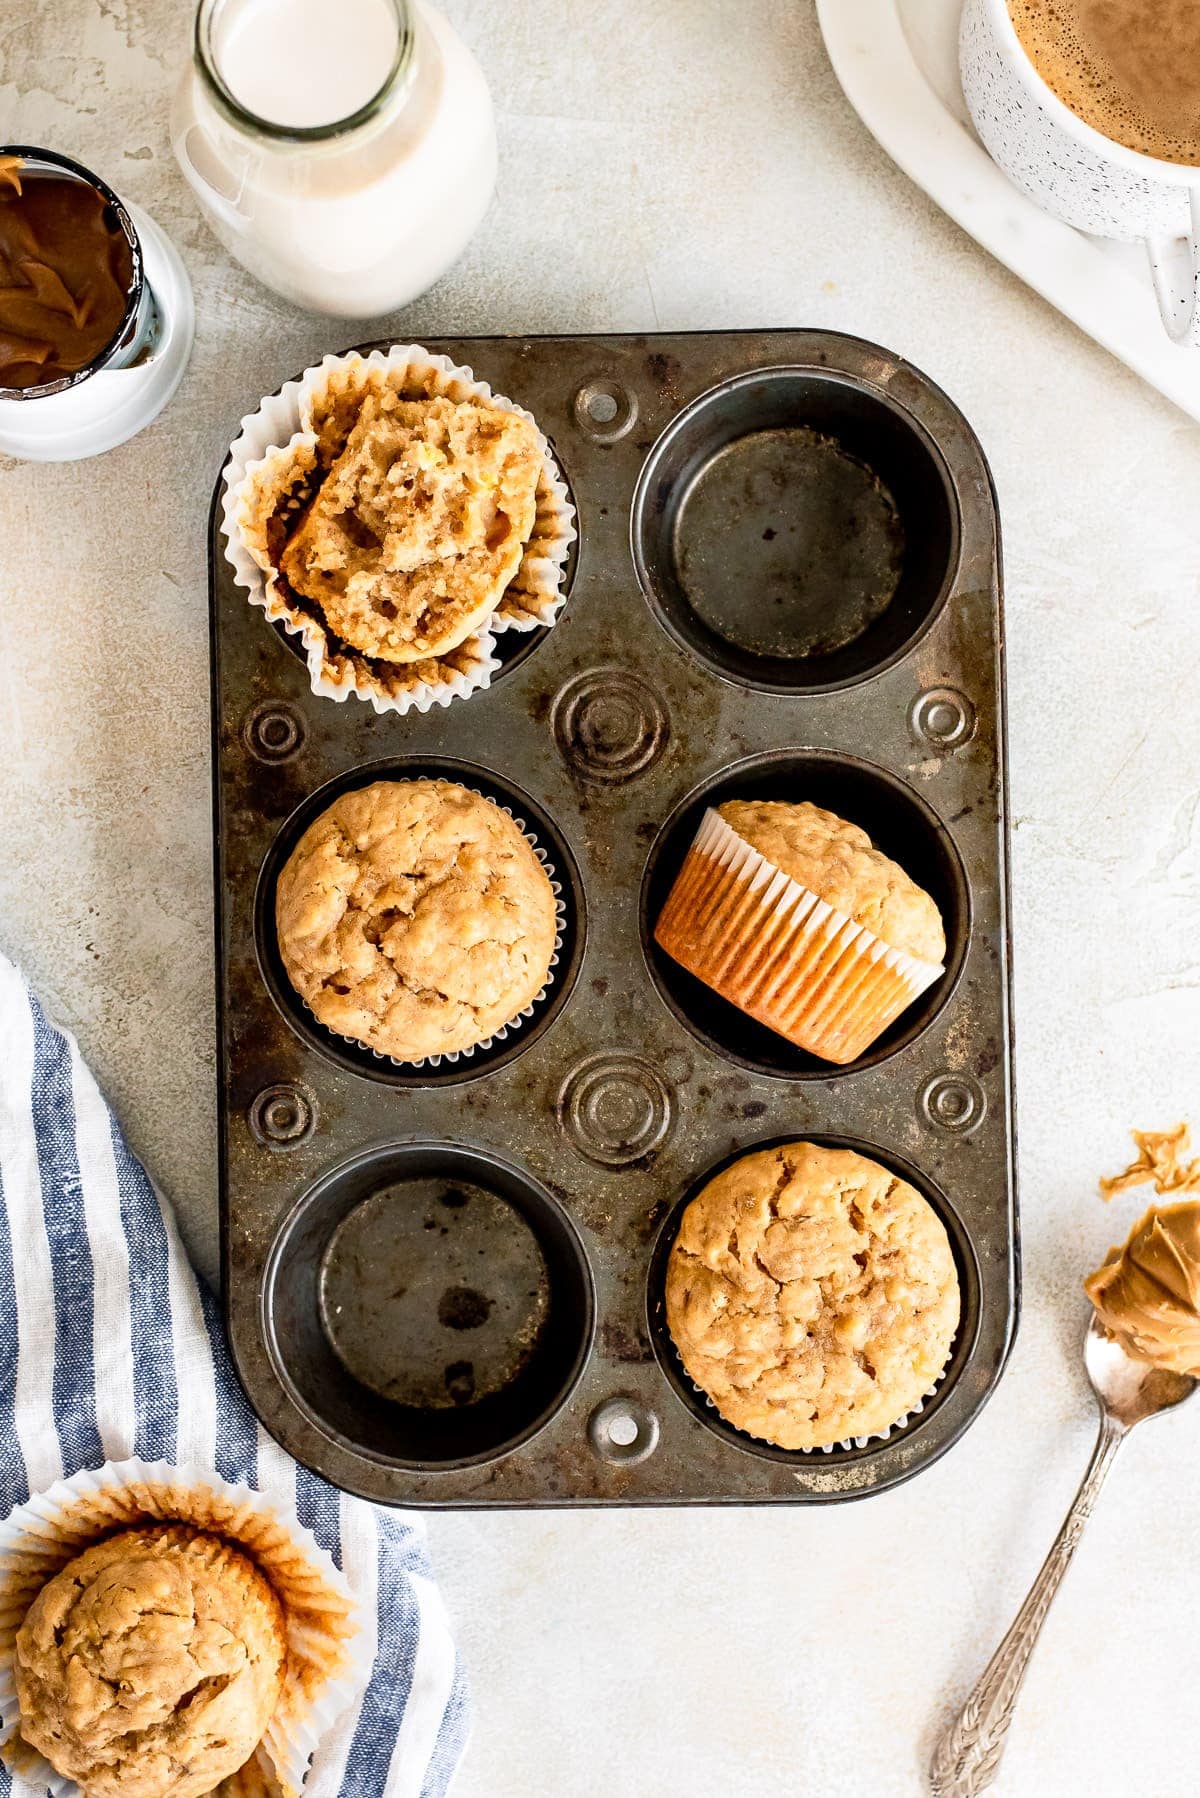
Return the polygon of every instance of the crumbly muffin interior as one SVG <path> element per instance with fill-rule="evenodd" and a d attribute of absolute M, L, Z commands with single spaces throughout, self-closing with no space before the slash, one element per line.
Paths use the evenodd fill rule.
<path fill-rule="evenodd" d="M 452 782 L 419 780 L 380 782 L 340 797 L 304 834 L 281 874 L 275 899 L 279 946 L 290 980 L 318 1019 L 329 1028 L 403 1062 L 462 1050 L 487 1039 L 529 1005 L 545 984 L 554 952 L 557 916 L 553 889 L 539 858 L 512 818 L 490 801 Z"/>
<path fill-rule="evenodd" d="M 535 523 L 537 486 L 543 463 L 533 422 L 518 413 L 445 398 L 406 399 L 388 388 L 365 395 L 348 438 L 282 551 L 281 570 L 294 591 L 317 604 L 334 633 L 365 655 L 395 662 L 423 661 L 456 647 L 491 615 L 518 569 Z"/>
<path fill-rule="evenodd" d="M 42 1588 L 18 1633 L 14 1670 L 24 1739 L 91 1798 L 200 1798 L 245 1764 L 254 1752 L 278 1703 L 287 1652 L 282 1610 L 270 1585 L 249 1559 L 227 1543 L 184 1526 L 164 1525 L 120 1532 L 82 1553 Z"/>
<path fill-rule="evenodd" d="M 946 952 L 945 930 L 936 902 L 900 866 L 873 846 L 869 835 L 859 827 L 808 801 L 728 801 L 718 808 L 721 818 L 741 837 L 781 871 L 893 947 L 926 962 L 942 963 Z"/>
<path fill-rule="evenodd" d="M 946 1364 L 960 1315 L 957 1273 L 945 1228 L 921 1193 L 875 1162 L 850 1151 L 799 1142 L 748 1154 L 714 1178 L 688 1206 L 670 1253 L 666 1279 L 666 1320 L 687 1372 L 729 1422 L 757 1437 L 789 1449 L 818 1447 L 889 1428 L 924 1395 Z"/>

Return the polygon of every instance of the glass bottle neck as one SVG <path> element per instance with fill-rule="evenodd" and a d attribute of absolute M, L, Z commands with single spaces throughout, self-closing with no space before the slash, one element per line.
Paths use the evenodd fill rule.
<path fill-rule="evenodd" d="M 415 69 L 415 25 L 409 0 L 365 0 L 361 20 L 372 28 L 370 73 L 384 67 L 386 73 L 373 92 L 368 78 L 366 98 L 355 93 L 349 109 L 334 103 L 341 116 L 312 122 L 296 106 L 294 123 L 286 114 L 287 96 L 279 105 L 263 106 L 257 83 L 250 90 L 238 77 L 233 46 L 252 58 L 250 66 L 261 66 L 253 56 L 255 27 L 271 32 L 271 14 L 279 15 L 279 0 L 200 0 L 195 21 L 193 60 L 203 88 L 219 113 L 242 134 L 255 138 L 263 147 L 320 146 L 341 143 L 393 112 L 410 87 Z M 296 28 L 288 41 L 295 93 L 304 88 L 304 103 L 311 107 L 310 93 L 323 79 L 326 93 L 338 95 L 338 73 L 361 91 L 365 48 L 351 9 L 341 0 L 301 0 L 315 36 Z M 337 54 L 322 38 L 332 25 L 352 64 L 347 71 L 331 70 L 331 57 Z M 305 80 L 304 53 L 307 47 L 315 60 L 310 79 Z M 283 58 L 271 58 L 272 68 L 284 68 Z M 352 58 L 357 51 L 360 67 L 353 69 Z"/>

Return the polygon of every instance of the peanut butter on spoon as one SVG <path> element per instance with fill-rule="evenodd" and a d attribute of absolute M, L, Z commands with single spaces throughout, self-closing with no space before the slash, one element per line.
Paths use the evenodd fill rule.
<path fill-rule="evenodd" d="M 1200 1198 L 1188 1198 L 1163 1206 L 1151 1206 L 1133 1228 L 1124 1244 L 1111 1250 L 1102 1266 L 1084 1281 L 1085 1288 L 1106 1331 L 1132 1356 L 1153 1366 L 1192 1376 L 1200 1376 Z M 1134 1133 L 1141 1154 L 1123 1174 L 1100 1182 L 1104 1195 L 1152 1180 L 1159 1194 L 1200 1192 L 1200 1161 L 1182 1162 L 1190 1134 L 1184 1124 L 1164 1133 Z"/>

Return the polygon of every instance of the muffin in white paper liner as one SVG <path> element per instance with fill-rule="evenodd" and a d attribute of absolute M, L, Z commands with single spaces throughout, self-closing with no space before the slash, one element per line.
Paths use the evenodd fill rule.
<path fill-rule="evenodd" d="M 301 999 L 304 1010 L 321 1030 L 354 1048 L 368 1050 L 374 1059 L 405 1070 L 439 1068 L 443 1062 L 453 1065 L 471 1058 L 480 1050 L 488 1050 L 497 1042 L 504 1043 L 540 1008 L 553 984 L 562 946 L 566 911 L 561 881 L 557 877 L 557 870 L 532 830 L 509 806 L 503 805 L 477 788 L 470 787 L 466 790 L 496 806 L 515 823 L 541 863 L 550 883 L 555 902 L 555 934 L 553 950 L 544 984 L 530 1002 L 488 1037 L 464 1049 L 407 1061 L 386 1055 L 360 1039 L 341 1035 L 322 1023 L 307 1003 Z"/>
<path fill-rule="evenodd" d="M 953 1351 L 953 1344 L 946 1366 L 922 1396 L 887 1427 L 864 1435 L 817 1446 L 783 1449 L 766 1438 L 757 1436 L 743 1425 L 732 1424 L 724 1417 L 712 1397 L 689 1376 L 677 1347 L 672 1343 L 675 1360 L 693 1390 L 726 1427 L 754 1442 L 761 1442 L 775 1454 L 811 1457 L 830 1454 L 836 1451 L 865 1448 L 872 1442 L 883 1442 L 906 1427 L 923 1413 L 926 1404 L 943 1384 Z"/>
<path fill-rule="evenodd" d="M 250 1762 L 215 1788 L 223 1798 L 299 1798 L 319 1739 L 363 1690 L 371 1669 L 371 1639 L 361 1608 L 344 1576 L 292 1511 L 243 1484 L 230 1484 L 204 1468 L 130 1459 L 61 1480 L 15 1509 L 0 1524 L 0 1758 L 24 1779 L 45 1784 L 55 1798 L 81 1798 L 77 1783 L 57 1773 L 19 1734 L 20 1719 L 13 1668 L 17 1631 L 42 1587 L 92 1543 L 124 1530 L 164 1523 L 183 1523 L 239 1546 L 263 1573 L 280 1600 L 286 1623 L 288 1658 L 279 1705 Z"/>
<path fill-rule="evenodd" d="M 501 663 L 495 653 L 495 634 L 506 630 L 527 631 L 554 624 L 564 602 L 563 581 L 569 550 L 576 536 L 574 508 L 543 433 L 536 432 L 543 465 L 538 480 L 534 526 L 517 571 L 491 615 L 456 648 L 425 661 L 401 664 L 366 656 L 333 635 L 315 605 L 287 589 L 274 564 L 265 524 L 254 513 L 261 494 L 293 489 L 287 509 L 298 509 L 308 495 L 304 482 L 349 430 L 364 394 L 390 387 L 408 397 L 471 401 L 531 418 L 530 414 L 446 358 L 410 345 L 328 357 L 261 403 L 257 411 L 245 417 L 226 466 L 221 511 L 226 558 L 250 603 L 301 641 L 313 692 L 342 701 L 352 693 L 370 702 L 377 712 L 425 712 L 486 688 Z"/>
<path fill-rule="evenodd" d="M 675 960 L 729 1002 L 801 1048 L 841 1066 L 856 1059 L 945 971 L 943 964 L 924 961 L 895 948 L 783 872 L 741 836 L 712 808 L 708 808 L 654 927 L 655 941 Z"/>

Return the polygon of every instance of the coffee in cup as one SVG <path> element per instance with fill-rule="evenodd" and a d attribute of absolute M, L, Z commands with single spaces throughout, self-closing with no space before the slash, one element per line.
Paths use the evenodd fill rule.
<path fill-rule="evenodd" d="M 1008 9 L 1020 43 L 1043 81 L 1071 111 L 1108 139 L 1156 159 L 1200 167 L 1200 9 L 1194 0 L 1008 0 Z"/>

